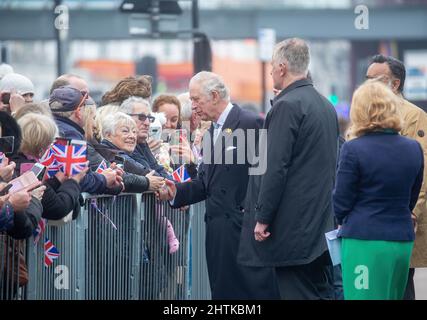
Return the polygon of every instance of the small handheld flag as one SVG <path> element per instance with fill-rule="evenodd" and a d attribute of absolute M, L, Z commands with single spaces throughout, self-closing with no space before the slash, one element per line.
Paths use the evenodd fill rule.
<path fill-rule="evenodd" d="M 96 171 L 97 173 L 101 174 L 102 172 L 108 168 L 105 160 L 103 160 L 98 167 Z"/>
<path fill-rule="evenodd" d="M 44 261 L 45 267 L 49 267 L 53 262 L 53 260 L 57 259 L 59 256 L 60 255 L 58 250 L 57 249 L 50 240 L 46 237 L 45 239 L 44 248 Z"/>
<path fill-rule="evenodd" d="M 172 173 L 172 177 L 175 181 L 180 183 L 184 182 L 191 181 L 191 178 L 186 169 L 184 165 L 182 165 Z"/>
<path fill-rule="evenodd" d="M 46 227 L 47 220 L 43 218 L 41 218 L 38 223 L 38 225 L 36 229 L 35 229 L 33 233 L 34 239 L 34 243 L 36 246 L 38 242 Z"/>
<path fill-rule="evenodd" d="M 52 150 L 54 154 L 55 159 L 59 165 L 59 169 L 67 176 L 72 176 L 79 173 L 83 171 L 86 167 L 87 157 L 86 159 L 87 151 L 87 146 L 86 141 L 78 140 L 72 140 L 67 143 L 63 143 L 63 139 L 59 139 L 52 145 Z"/>

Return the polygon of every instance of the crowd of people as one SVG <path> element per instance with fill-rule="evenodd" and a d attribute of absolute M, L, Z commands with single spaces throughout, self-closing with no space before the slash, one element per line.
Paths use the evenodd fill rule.
<path fill-rule="evenodd" d="M 0 191 L 4 191 L 1 197 L 0 231 L 4 232 L 16 239 L 25 239 L 32 236 L 42 218 L 47 220 L 49 224 L 60 224 L 78 217 L 83 202 L 82 193 L 116 195 L 120 193 L 139 193 L 159 190 L 164 184 L 165 179 L 173 180 L 172 171 L 181 165 L 185 165 L 189 172 L 195 176 L 197 159 L 190 148 L 190 143 L 186 139 L 180 145 L 172 146 L 160 135 L 155 139 L 149 137 L 150 126 L 155 119 L 151 101 L 151 79 L 147 76 L 125 78 L 103 96 L 103 106 L 97 106 L 91 97 L 87 82 L 79 76 L 68 74 L 58 77 L 52 84 L 49 98 L 38 103 L 33 102 L 34 86 L 29 78 L 15 72 L 10 68 L 8 73 L 1 76 L 0 83 L 2 100 L 0 108 L 1 137 L 13 137 L 13 145 L 11 150 L 0 150 L 1 154 L 0 175 L 1 179 Z M 85 168 L 73 174 L 67 174 L 62 170 L 58 170 L 53 176 L 48 175 L 49 167 L 37 186 L 32 185 L 17 192 L 8 192 L 9 186 L 27 171 L 35 164 L 42 163 L 47 152 L 51 149 L 57 138 L 65 138 L 71 140 L 85 141 L 87 145 Z M 181 102 L 174 95 L 164 95 L 163 99 L 174 102 L 171 111 L 159 114 L 165 119 L 159 129 L 174 131 L 181 128 L 182 120 L 177 121 L 175 114 L 181 114 Z M 164 217 L 170 253 L 176 252 L 179 248 L 179 241 L 169 220 Z M 168 154 L 175 153 L 180 164 L 169 157 L 160 164 L 156 155 L 160 146 Z M 191 123 L 192 136 L 200 135 L 201 125 L 195 117 Z M 192 147 L 200 149 L 200 137 L 199 142 L 191 143 Z M 187 102 L 188 96 L 185 101 L 191 118 L 191 104 Z M 168 172 L 165 167 L 173 169 Z"/>
<path fill-rule="evenodd" d="M 129 76 L 105 93 L 99 107 L 91 98 L 88 83 L 78 75 L 64 74 L 53 82 L 48 99 L 34 103 L 34 85 L 29 78 L 9 70 L 0 80 L 0 137 L 13 137 L 13 150 L 1 155 L 0 174 L 0 230 L 18 240 L 31 237 L 41 218 L 53 221 L 77 219 L 82 203 L 82 193 L 116 195 L 122 193 L 155 192 L 159 200 L 167 200 L 173 208 L 183 208 L 205 200 L 206 256 L 212 299 L 356 299 L 415 299 L 414 268 L 427 266 L 425 174 L 427 116 L 424 111 L 404 99 L 405 66 L 398 59 L 380 55 L 374 56 L 367 72 L 367 79 L 353 94 L 349 129 L 341 136 L 336 111 L 329 101 L 316 90 L 308 71 L 310 60 L 309 48 L 304 40 L 293 38 L 277 44 L 272 59 L 272 72 L 275 98 L 265 119 L 232 103 L 230 90 L 219 75 L 205 71 L 197 74 L 189 81 L 189 91 L 178 96 L 164 94 L 153 99 L 150 76 Z M 8 192 L 10 181 L 22 175 L 34 164 L 41 162 L 58 137 L 86 142 L 88 163 L 77 173 L 67 174 L 60 170 L 51 176 L 46 174 L 38 184 L 16 192 Z M 266 159 L 265 171 L 259 174 L 249 175 L 254 163 L 245 148 L 244 163 L 238 161 L 242 145 L 237 143 L 233 133 L 242 130 L 248 137 L 251 130 L 267 133 L 263 140 L 258 133 L 254 140 L 261 157 Z M 333 268 L 324 235 L 335 228 L 342 240 L 341 267 Z M 166 227 L 170 255 L 179 250 L 179 242 L 167 217 L 157 217 Z M 176 170 L 186 171 L 189 178 L 174 179 Z M 234 162 L 225 161 L 229 153 Z"/>

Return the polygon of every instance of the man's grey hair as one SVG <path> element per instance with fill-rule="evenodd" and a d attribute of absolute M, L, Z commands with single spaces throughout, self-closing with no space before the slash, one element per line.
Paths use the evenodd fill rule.
<path fill-rule="evenodd" d="M 50 109 L 53 115 L 61 116 L 62 117 L 66 118 L 70 118 L 73 114 L 75 110 L 69 111 L 59 112 L 55 110 L 60 109 L 61 109 L 63 108 L 63 104 L 61 102 L 57 101 L 53 101 L 53 102 L 49 104 Z"/>
<path fill-rule="evenodd" d="M 128 114 L 132 114 L 133 112 L 133 108 L 134 104 L 139 103 L 143 104 L 147 106 L 150 112 L 151 112 L 151 106 L 150 102 L 146 99 L 140 97 L 132 96 L 122 102 L 119 109 L 120 111 L 125 113 Z"/>
<path fill-rule="evenodd" d="M 190 84 L 195 82 L 199 84 L 206 97 L 211 97 L 211 92 L 217 91 L 221 99 L 226 101 L 230 101 L 230 93 L 223 80 L 220 76 L 211 72 L 203 71 L 198 73 L 190 80 Z"/>
<path fill-rule="evenodd" d="M 122 112 L 115 112 L 117 113 L 110 114 L 106 116 L 106 117 L 102 119 L 102 130 L 101 134 L 102 138 L 104 138 L 111 133 L 113 136 L 116 130 L 119 125 L 120 124 L 136 128 L 136 124 L 134 120 L 128 115 Z"/>
<path fill-rule="evenodd" d="M 307 74 L 310 61 L 310 57 L 309 48 L 307 44 L 304 40 L 297 38 L 290 38 L 292 39 L 287 39 L 277 44 L 275 47 L 273 55 L 273 63 L 278 63 L 278 64 L 286 62 L 288 63 L 289 72 L 294 75 L 302 75 L 306 76 Z"/>

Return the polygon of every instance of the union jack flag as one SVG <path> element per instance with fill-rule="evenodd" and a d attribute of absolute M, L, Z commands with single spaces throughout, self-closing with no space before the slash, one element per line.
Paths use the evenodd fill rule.
<path fill-rule="evenodd" d="M 60 172 L 61 166 L 56 160 L 48 167 L 47 166 L 46 175 L 50 178 L 56 175 L 56 174 L 59 170 Z"/>
<path fill-rule="evenodd" d="M 60 170 L 60 166 L 56 160 L 55 155 L 51 146 L 39 160 L 39 161 L 42 165 L 46 166 L 46 173 L 47 177 L 51 178 L 52 177 Z"/>
<path fill-rule="evenodd" d="M 51 147 L 47 150 L 46 150 L 45 154 L 39 159 L 39 163 L 47 167 L 48 167 L 53 164 L 54 160 L 55 162 L 54 154 L 51 148 Z"/>
<path fill-rule="evenodd" d="M 41 218 L 36 229 L 35 229 L 33 233 L 34 239 L 34 243 L 36 246 L 40 238 L 46 227 L 47 220 L 43 218 Z"/>
<path fill-rule="evenodd" d="M 47 237 L 45 238 L 44 249 L 44 263 L 45 267 L 49 267 L 53 262 L 53 260 L 58 258 L 59 256 L 60 255 L 58 250 L 57 249 L 50 240 L 49 241 Z"/>
<path fill-rule="evenodd" d="M 186 169 L 184 165 L 182 165 L 172 173 L 172 177 L 175 181 L 180 183 L 184 182 L 191 181 L 191 178 Z"/>
<path fill-rule="evenodd" d="M 105 160 L 103 160 L 98 167 L 96 171 L 97 173 L 101 174 L 102 172 L 108 168 L 107 164 Z"/>
<path fill-rule="evenodd" d="M 77 140 L 71 140 L 69 144 L 58 143 L 56 142 L 53 144 L 52 149 L 55 156 L 55 159 L 60 167 L 60 170 L 65 173 L 66 176 L 72 176 L 81 172 L 88 166 L 86 166 L 87 158 L 86 159 L 87 151 L 87 145 L 85 141 Z"/>

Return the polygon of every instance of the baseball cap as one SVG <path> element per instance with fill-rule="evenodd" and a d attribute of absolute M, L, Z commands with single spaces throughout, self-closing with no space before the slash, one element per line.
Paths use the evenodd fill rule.
<path fill-rule="evenodd" d="M 77 89 L 70 86 L 63 86 L 54 90 L 51 95 L 49 99 L 49 106 L 54 102 L 58 102 L 63 106 L 58 109 L 54 109 L 51 111 L 58 112 L 62 112 L 73 111 L 80 107 L 80 106 L 85 105 L 88 97 L 88 93 L 83 93 Z"/>

